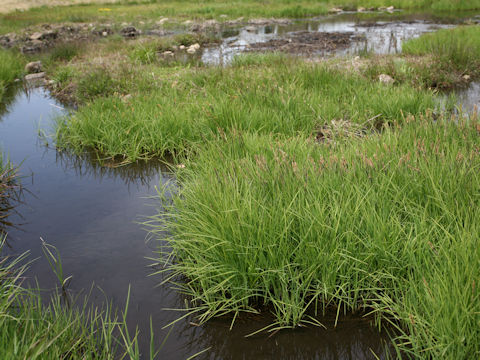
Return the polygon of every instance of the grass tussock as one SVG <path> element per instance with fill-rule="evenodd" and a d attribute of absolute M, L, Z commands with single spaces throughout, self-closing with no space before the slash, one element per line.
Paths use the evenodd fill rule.
<path fill-rule="evenodd" d="M 147 93 L 143 89 L 129 99 L 113 96 L 100 98 L 82 107 L 71 117 L 58 122 L 56 139 L 58 148 L 69 148 L 81 153 L 86 148 L 94 149 L 106 156 L 123 158 L 132 161 L 157 155 L 180 152 L 194 144 L 215 138 L 216 133 L 233 129 L 254 132 L 283 134 L 289 136 L 299 135 L 307 137 L 315 133 L 316 129 L 334 119 L 363 124 L 369 129 L 387 122 L 400 120 L 403 115 L 421 113 L 434 106 L 433 96 L 430 92 L 418 91 L 406 86 L 388 86 L 357 76 L 345 75 L 326 66 L 308 64 L 293 59 L 271 66 L 270 60 L 275 58 L 268 55 L 260 64 L 257 60 L 238 61 L 230 68 L 197 68 L 187 72 L 178 72 L 152 79 L 152 73 L 144 73 L 144 80 L 138 75 L 134 86 L 142 87 L 145 80 L 146 88 L 155 87 Z"/>
<path fill-rule="evenodd" d="M 480 292 L 478 286 L 480 215 L 476 210 L 480 203 L 480 123 L 473 121 L 457 122 L 409 117 L 404 127 L 387 126 L 382 133 L 351 141 L 343 135 L 321 145 L 312 139 L 292 138 L 236 132 L 219 137 L 218 141 L 208 143 L 194 159 L 187 160 L 177 171 L 181 186 L 172 199 L 167 213 L 160 213 L 152 221 L 154 231 L 171 234 L 164 249 L 169 272 L 184 279 L 175 285 L 192 297 L 191 309 L 203 322 L 216 315 L 268 308 L 276 317 L 278 326 L 292 326 L 316 321 L 307 312 L 310 307 L 320 313 L 328 306 L 338 307 L 338 311 L 371 310 L 397 327 L 400 334 L 393 339 L 397 350 L 416 358 L 468 359 L 479 356 Z"/>
<path fill-rule="evenodd" d="M 460 73 L 478 76 L 480 67 L 480 27 L 476 26 L 461 26 L 457 28 L 442 30 L 429 34 L 425 34 L 418 38 L 407 41 L 403 46 L 403 51 L 405 54 L 420 55 L 430 55 L 435 57 L 442 64 L 446 67 L 444 71 L 453 70 Z"/>
<path fill-rule="evenodd" d="M 23 67 L 25 63 L 23 58 L 19 55 L 12 52 L 0 49 L 0 102 L 5 93 L 6 89 L 15 79 L 21 75 L 23 71 Z"/>

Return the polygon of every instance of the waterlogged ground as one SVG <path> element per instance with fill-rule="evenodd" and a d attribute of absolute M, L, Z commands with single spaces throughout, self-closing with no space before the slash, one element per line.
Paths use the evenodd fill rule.
<path fill-rule="evenodd" d="M 56 285 L 55 277 L 42 255 L 40 238 L 57 247 L 61 255 L 65 274 L 74 276 L 69 288 L 72 295 L 85 294 L 94 285 L 91 301 L 99 304 L 107 299 L 122 308 L 130 285 L 131 295 L 128 321 L 132 327 L 139 326 L 142 352 L 147 353 L 151 317 L 157 345 L 169 334 L 161 353 L 161 359 L 183 359 L 203 351 L 199 358 L 218 359 L 278 358 L 285 359 L 364 359 L 383 358 L 386 334 L 379 333 L 368 318 L 362 318 L 361 314 L 342 316 L 335 326 L 335 314 L 329 314 L 320 320 L 327 328 L 315 327 L 280 331 L 272 336 L 261 334 L 248 338 L 243 337 L 271 323 L 269 316 L 245 316 L 238 319 L 234 328 L 230 331 L 231 318 L 213 320 L 203 326 L 196 326 L 187 318 L 176 323 L 171 332 L 163 327 L 181 316 L 181 312 L 163 310 L 167 308 L 184 308 L 184 298 L 167 286 L 157 286 L 161 278 L 147 276 L 157 269 L 149 266 L 157 244 L 146 241 L 146 232 L 140 222 L 157 211 L 158 202 L 148 198 L 156 194 L 156 186 L 163 183 L 175 192 L 175 180 L 166 167 L 156 162 L 116 167 L 101 167 L 93 158 L 86 156 L 82 158 L 59 152 L 49 146 L 50 138 L 39 137 L 39 133 L 50 133 L 54 117 L 66 111 L 44 89 L 12 92 L 0 109 L 0 148 L 8 153 L 12 162 L 19 165 L 25 188 L 23 203 L 17 207 L 17 214 L 10 218 L 17 226 L 9 229 L 10 251 L 14 253 L 31 252 L 31 258 L 38 258 L 32 265 L 29 273 L 31 282 L 36 278 L 42 288 L 51 289 Z M 402 42 L 426 32 L 452 26 L 425 16 L 387 18 L 375 22 L 346 15 L 282 24 L 249 25 L 222 31 L 221 45 L 207 47 L 198 54 L 206 64 L 227 64 L 235 54 L 252 50 L 269 51 L 291 46 L 295 52 L 295 38 L 302 33 L 304 46 L 308 36 L 326 33 L 335 34 L 348 41 L 311 52 L 309 55 L 335 55 L 355 54 L 363 51 L 385 54 L 400 52 Z M 465 109 L 473 110 L 480 100 L 480 85 L 474 83 L 459 93 L 459 98 Z"/>
<path fill-rule="evenodd" d="M 51 289 L 58 284 L 42 253 L 40 238 L 57 247 L 61 255 L 65 275 L 74 275 L 69 290 L 73 296 L 87 293 L 93 285 L 92 301 L 100 305 L 107 298 L 120 308 L 124 306 L 129 284 L 132 288 L 128 320 L 132 328 L 138 324 L 141 334 L 142 353 L 147 353 L 150 316 L 158 345 L 169 332 L 161 328 L 181 316 L 180 312 L 162 310 L 166 308 L 182 308 L 184 304 L 181 296 L 167 286 L 157 286 L 160 278 L 147 276 L 155 270 L 149 267 L 157 244 L 146 242 L 146 232 L 138 222 L 155 212 L 158 204 L 147 197 L 155 195 L 158 184 L 170 184 L 174 191 L 174 180 L 167 170 L 159 164 L 135 165 L 117 168 L 100 167 L 93 161 L 58 153 L 44 144 L 46 140 L 38 137 L 38 129 L 50 129 L 52 119 L 63 111 L 60 105 L 41 88 L 26 93 L 20 90 L 2 110 L 0 117 L 0 148 L 6 149 L 13 163 L 21 164 L 22 182 L 25 186 L 24 203 L 17 207 L 18 214 L 10 218 L 19 228 L 10 228 L 8 240 L 12 254 L 30 251 L 30 259 L 36 258 L 29 271 L 30 281 L 36 278 L 43 289 Z M 200 358 L 217 359 L 277 358 L 288 359 L 372 359 L 375 352 L 381 359 L 387 336 L 372 326 L 370 319 L 357 315 L 340 316 L 339 323 L 335 327 L 335 312 L 322 319 L 326 329 L 316 327 L 282 331 L 272 336 L 261 334 L 248 339 L 244 336 L 270 324 L 272 319 L 267 316 L 246 316 L 238 320 L 233 330 L 229 331 L 231 318 L 219 319 L 200 327 L 191 324 L 189 319 L 179 321 L 173 328 L 161 352 L 162 358 L 184 359 L 203 350 L 208 349 Z"/>
<path fill-rule="evenodd" d="M 235 55 L 243 52 L 254 51 L 280 51 L 299 55 L 322 56 L 339 56 L 352 55 L 360 53 L 391 54 L 401 53 L 402 42 L 419 36 L 424 33 L 455 26 L 435 19 L 426 14 L 408 15 L 392 19 L 393 14 L 375 14 L 374 20 L 348 13 L 343 15 L 325 17 L 316 19 L 298 20 L 288 24 L 275 24 L 251 25 L 225 30 L 221 33 L 223 40 L 219 46 L 212 46 L 203 50 L 201 58 L 204 63 L 211 64 L 225 64 L 231 61 Z M 322 39 L 315 38 L 315 35 L 324 35 Z"/>

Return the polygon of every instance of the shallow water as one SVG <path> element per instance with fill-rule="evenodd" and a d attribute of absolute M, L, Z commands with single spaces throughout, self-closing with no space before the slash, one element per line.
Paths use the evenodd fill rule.
<path fill-rule="evenodd" d="M 285 25 L 280 24 L 240 27 L 221 32 L 223 40 L 220 45 L 204 49 L 201 56 L 203 62 L 209 64 L 228 64 L 235 55 L 248 51 L 250 46 L 255 43 L 265 43 L 270 40 L 286 38 L 299 31 L 339 33 L 353 33 L 356 37 L 347 48 L 341 48 L 337 50 L 320 52 L 315 55 L 328 56 L 336 56 L 351 55 L 368 52 L 378 54 L 392 54 L 401 52 L 403 42 L 419 36 L 424 33 L 454 26 L 451 20 L 441 20 L 426 14 L 407 14 L 377 14 L 358 16 L 358 14 L 346 14 L 335 16 L 328 16 L 321 18 L 295 21 L 291 24 Z"/>
<path fill-rule="evenodd" d="M 13 163 L 20 164 L 20 171 L 25 189 L 23 203 L 17 206 L 18 215 L 10 217 L 19 227 L 9 229 L 8 241 L 11 253 L 30 251 L 30 259 L 38 258 L 30 267 L 28 275 L 32 282 L 35 277 L 43 289 L 53 289 L 57 284 L 55 278 L 42 254 L 40 238 L 57 247 L 61 255 L 65 276 L 74 275 L 69 290 L 76 295 L 87 292 L 94 285 L 100 287 L 106 295 L 97 289 L 93 291 L 92 302 L 100 305 L 106 298 L 122 309 L 131 284 L 131 294 L 128 323 L 133 329 L 137 324 L 141 332 L 141 349 L 148 358 L 149 320 L 151 316 L 158 345 L 169 331 L 161 328 L 178 317 L 181 313 L 162 309 L 183 307 L 183 298 L 167 286 L 156 287 L 161 278 L 148 276 L 153 271 L 149 266 L 157 244 L 153 242 L 146 242 L 146 232 L 138 222 L 144 216 L 153 215 L 161 204 L 147 197 L 155 195 L 157 185 L 175 182 L 171 174 L 157 163 L 115 168 L 101 167 L 90 159 L 71 156 L 46 146 L 46 140 L 39 137 L 39 129 L 51 129 L 52 119 L 62 113 L 61 106 L 42 89 L 36 89 L 27 94 L 21 91 L 0 110 L 0 148 L 9 155 Z M 178 322 L 174 327 L 160 353 L 162 359 L 184 359 L 203 350 L 208 349 L 199 359 L 267 359 L 271 358 L 298 359 L 373 359 L 372 351 L 383 357 L 385 334 L 380 334 L 364 317 L 352 315 L 341 317 L 338 326 L 334 327 L 334 315 L 319 319 L 327 326 L 327 330 L 316 327 L 282 331 L 270 337 L 264 333 L 248 339 L 244 336 L 267 325 L 271 319 L 267 316 L 245 316 L 240 318 L 233 330 L 229 331 L 230 319 L 216 319 L 201 327 L 191 325 L 188 319 Z"/>
<path fill-rule="evenodd" d="M 457 96 L 458 100 L 458 110 L 464 112 L 470 113 L 473 112 L 477 112 L 477 115 L 480 108 L 480 82 L 472 82 L 467 88 L 456 91 Z"/>

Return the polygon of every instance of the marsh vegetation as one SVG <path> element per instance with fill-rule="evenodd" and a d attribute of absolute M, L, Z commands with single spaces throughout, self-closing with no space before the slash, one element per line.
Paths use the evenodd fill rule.
<path fill-rule="evenodd" d="M 335 6 L 361 13 L 387 5 L 425 11 L 480 9 L 477 1 L 351 1 L 348 6 L 327 1 L 269 2 L 260 7 L 256 1 L 244 0 L 233 4 L 218 0 L 205 3 L 153 1 L 36 9 L 4 15 L 0 32 L 17 32 L 8 36 L 9 50 L 0 50 L 0 95 L 26 72 L 25 63 L 40 59 L 51 93 L 77 108 L 56 118 L 51 136 L 56 149 L 65 162 L 94 163 L 92 172 L 130 179 L 129 164 L 166 159 L 178 186 L 173 193 L 168 186 L 157 193 L 162 208 L 145 222 L 160 250 L 155 261 L 163 268 L 156 274 L 184 295 L 185 315 L 196 327 L 226 315 L 232 328 L 244 314 L 271 313 L 272 322 L 260 330 L 275 335 L 280 329 L 321 326 L 324 314 L 335 312 L 335 322 L 344 314 L 359 313 L 374 320 L 379 329 L 388 329 L 392 344 L 386 350 L 391 357 L 466 359 L 480 356 L 479 238 L 480 228 L 480 121 L 477 113 L 457 115 L 454 95 L 440 105 L 440 92 L 465 87 L 480 76 L 480 28 L 471 12 L 457 27 L 424 34 L 401 44 L 402 54 L 378 54 L 368 51 L 344 57 L 319 57 L 319 51 L 308 51 L 308 57 L 292 55 L 292 47 L 284 47 L 295 35 L 277 35 L 280 45 L 271 52 L 261 43 L 217 66 L 203 62 L 200 54 L 204 49 L 221 48 L 233 34 L 258 32 L 258 24 L 290 24 L 291 20 L 262 19 L 258 17 L 295 18 L 325 15 Z M 23 357 L 56 358 L 113 358 L 119 353 L 132 358 L 140 357 L 136 336 L 129 337 L 125 316 L 86 305 L 66 308 L 60 291 L 45 305 L 36 289 L 27 289 L 20 283 L 26 268 L 22 258 L 3 257 L 0 261 L 0 285 L 2 289 L 0 350 Z M 11 165 L 0 161 L 0 207 L 6 213 L 10 208 L 7 198 L 16 174 Z M 32 44 L 42 22 L 58 24 L 46 30 L 53 40 L 43 41 L 40 51 L 25 55 L 18 51 Z M 343 45 L 327 43 L 333 52 L 355 39 L 349 34 L 341 33 Z M 74 36 L 60 39 L 66 27 Z M 374 13 L 361 18 L 372 21 Z M 158 168 L 151 166 L 148 177 Z"/>

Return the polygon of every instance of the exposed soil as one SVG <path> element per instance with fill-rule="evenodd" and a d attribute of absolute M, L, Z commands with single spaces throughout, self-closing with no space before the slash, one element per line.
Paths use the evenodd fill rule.
<path fill-rule="evenodd" d="M 282 39 L 273 39 L 266 42 L 256 43 L 250 45 L 250 50 L 259 51 L 278 51 L 295 54 L 312 54 L 326 51 L 328 52 L 348 47 L 352 41 L 359 39 L 353 32 L 336 33 L 330 32 L 317 32 L 301 31 L 297 32 L 291 33 L 286 37 Z"/>
<path fill-rule="evenodd" d="M 64 23 L 62 24 L 45 24 L 32 28 L 28 28 L 19 33 L 12 33 L 0 35 L 0 47 L 9 48 L 16 47 L 23 53 L 36 53 L 51 48 L 60 43 L 66 43 L 93 40 L 102 37 L 106 37 L 111 35 L 117 33 L 126 38 L 134 38 L 143 33 L 141 31 L 132 26 L 125 26 L 117 32 L 111 24 L 97 25 L 82 23 L 69 24 Z M 157 30 L 154 34 L 161 35 L 165 33 L 161 30 Z"/>

